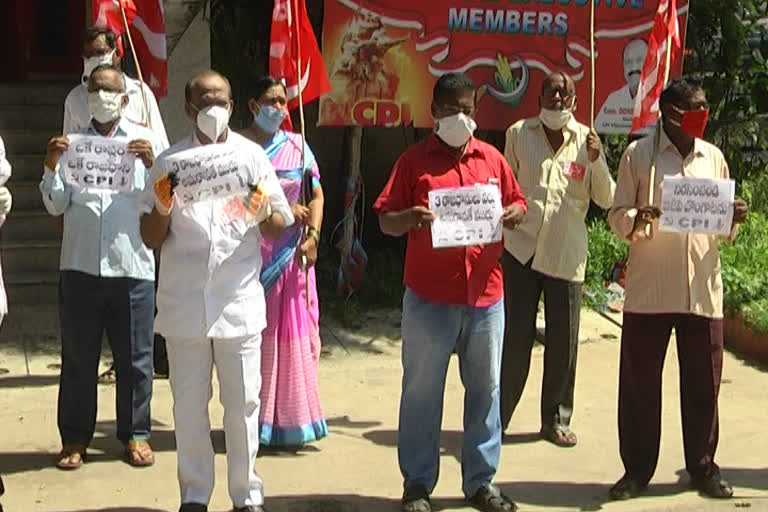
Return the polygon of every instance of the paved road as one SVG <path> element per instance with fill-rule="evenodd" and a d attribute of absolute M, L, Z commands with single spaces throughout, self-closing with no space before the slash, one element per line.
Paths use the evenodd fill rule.
<path fill-rule="evenodd" d="M 616 434 L 616 403 L 618 348 L 618 328 L 592 313 L 585 313 L 580 355 L 574 428 L 581 438 L 578 448 L 563 450 L 538 440 L 538 402 L 541 377 L 542 347 L 536 349 L 528 388 L 513 420 L 503 452 L 498 482 L 524 511 L 697 511 L 768 510 L 768 446 L 763 438 L 768 404 L 768 374 L 730 355 L 726 359 L 721 398 L 721 438 L 718 461 L 736 488 L 737 500 L 716 503 L 688 490 L 683 461 L 675 352 L 671 346 L 665 371 L 663 433 L 660 464 L 648 496 L 626 503 L 607 502 L 607 488 L 621 473 Z M 16 311 L 0 340 L 0 367 L 9 371 L 0 377 L 0 469 L 8 491 L 2 502 L 8 512 L 132 511 L 149 512 L 177 510 L 178 502 L 170 391 L 167 381 L 156 381 L 153 409 L 157 465 L 138 471 L 120 461 L 121 447 L 114 437 L 114 386 L 99 386 L 99 421 L 89 463 L 81 471 L 65 473 L 51 467 L 52 458 L 59 448 L 56 426 L 57 366 L 58 359 L 54 311 L 28 313 Z M 324 337 L 325 348 L 320 371 L 324 406 L 331 432 L 330 437 L 302 452 L 261 455 L 257 464 L 266 484 L 270 512 L 395 512 L 401 487 L 395 448 L 400 374 L 397 312 L 372 314 L 362 331 L 351 332 L 326 326 Z M 441 478 L 434 495 L 437 510 L 468 511 L 460 498 L 460 465 L 462 390 L 454 360 L 446 390 Z M 225 512 L 231 507 L 226 492 L 226 475 L 220 406 L 215 398 L 210 405 L 215 443 L 217 484 L 211 506 L 212 512 Z"/>

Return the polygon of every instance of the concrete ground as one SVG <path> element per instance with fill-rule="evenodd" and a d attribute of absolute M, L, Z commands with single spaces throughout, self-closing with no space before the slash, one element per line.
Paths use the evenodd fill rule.
<path fill-rule="evenodd" d="M 543 348 L 536 347 L 528 387 L 508 433 L 496 482 L 519 504 L 522 511 L 726 511 L 735 509 L 768 510 L 768 447 L 764 439 L 767 403 L 767 373 L 727 353 L 720 401 L 721 433 L 718 460 L 724 474 L 735 486 L 736 499 L 722 502 L 709 500 L 688 489 L 683 460 L 675 350 L 669 350 L 664 383 L 663 438 L 658 469 L 647 496 L 619 504 L 607 500 L 607 489 L 622 473 L 617 444 L 616 422 L 619 328 L 592 312 L 584 312 L 573 429 L 581 436 L 577 448 L 563 450 L 538 439 L 538 407 Z M 167 380 L 156 380 L 153 404 L 155 467 L 135 470 L 121 461 L 121 446 L 114 438 L 114 386 L 99 385 L 99 419 L 89 461 L 79 472 L 62 472 L 51 466 L 59 447 L 56 419 L 58 345 L 54 310 L 16 311 L 6 321 L 0 343 L 0 464 L 7 491 L 0 501 L 8 512 L 131 511 L 143 512 L 174 511 L 179 507 L 170 391 Z M 323 403 L 330 430 L 330 437 L 298 453 L 262 454 L 256 465 L 266 484 L 268 510 L 275 512 L 396 512 L 402 485 L 396 458 L 397 416 L 400 381 L 398 312 L 377 312 L 364 318 L 364 328 L 353 332 L 325 324 L 323 338 L 325 347 L 320 369 Z M 446 392 L 440 480 L 433 496 L 437 510 L 468 511 L 460 496 L 460 465 L 462 390 L 455 361 L 451 364 Z M 231 509 L 226 489 L 226 469 L 221 426 L 222 409 L 215 397 L 211 404 L 217 482 L 210 511 L 223 512 Z"/>

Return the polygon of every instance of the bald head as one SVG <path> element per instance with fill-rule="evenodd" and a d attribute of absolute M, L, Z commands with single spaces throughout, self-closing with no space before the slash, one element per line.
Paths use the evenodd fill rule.
<path fill-rule="evenodd" d="M 576 92 L 573 79 L 567 74 L 563 72 L 553 72 L 548 75 L 542 83 L 541 106 L 547 109 L 554 110 L 564 110 L 570 108 L 574 105 Z"/>
<path fill-rule="evenodd" d="M 194 75 L 187 83 L 185 87 L 185 98 L 187 102 L 191 102 L 198 106 L 194 100 L 214 91 L 225 93 L 229 102 L 232 98 L 231 85 L 227 78 L 221 74 L 213 70 L 204 70 Z"/>

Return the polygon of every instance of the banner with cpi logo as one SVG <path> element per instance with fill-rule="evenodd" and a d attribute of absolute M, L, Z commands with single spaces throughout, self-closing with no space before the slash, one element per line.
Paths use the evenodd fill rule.
<path fill-rule="evenodd" d="M 449 1 L 379 0 L 325 0 L 323 36 L 323 55 L 333 90 L 321 99 L 319 124 L 326 126 L 399 126 L 432 127 L 430 105 L 433 85 L 437 77 L 448 72 L 466 72 L 479 87 L 477 121 L 480 129 L 503 130 L 518 119 L 537 115 L 542 81 L 549 72 L 561 71 L 570 75 L 576 83 L 578 100 L 576 118 L 589 125 L 590 95 L 590 8 L 588 0 L 459 0 Z M 659 0 L 595 0 L 596 73 L 595 126 L 600 133 L 630 133 L 634 109 L 634 101 L 647 48 L 647 39 Z M 681 30 L 685 28 L 689 0 L 679 0 L 678 13 Z M 671 78 L 681 74 L 682 55 L 673 55 Z"/>

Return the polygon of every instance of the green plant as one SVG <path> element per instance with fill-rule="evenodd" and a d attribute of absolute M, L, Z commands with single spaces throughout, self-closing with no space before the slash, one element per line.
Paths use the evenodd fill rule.
<path fill-rule="evenodd" d="M 724 288 L 724 302 L 726 310 L 733 314 L 742 314 L 747 322 L 757 327 L 768 327 L 768 255 L 768 216 L 759 212 L 752 212 L 740 229 L 738 237 L 733 245 L 723 244 L 721 248 L 722 272 Z"/>
<path fill-rule="evenodd" d="M 585 302 L 589 307 L 598 308 L 605 300 L 605 283 L 611 279 L 611 270 L 614 264 L 625 260 L 628 253 L 628 245 L 617 238 L 612 232 L 605 218 L 597 218 L 590 221 L 588 225 L 588 257 L 584 284 L 587 295 Z"/>

